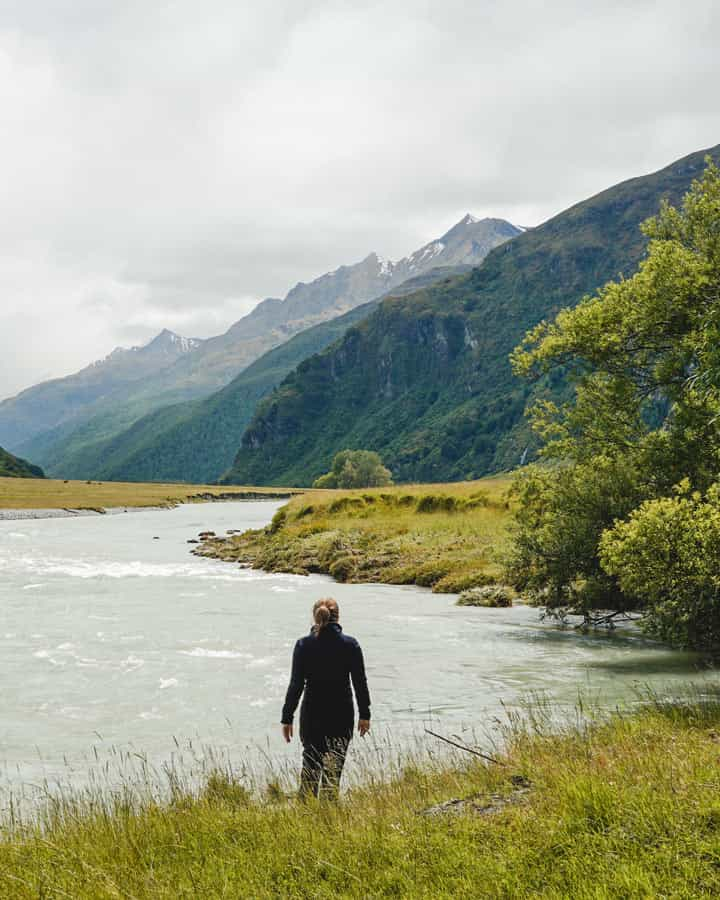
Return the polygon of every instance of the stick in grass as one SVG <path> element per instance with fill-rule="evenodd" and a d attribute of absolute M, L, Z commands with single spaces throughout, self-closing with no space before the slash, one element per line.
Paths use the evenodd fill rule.
<path fill-rule="evenodd" d="M 493 757 L 480 751 L 470 748 L 425 728 L 425 732 L 459 749 L 480 757 L 489 762 L 503 767 L 506 765 Z"/>

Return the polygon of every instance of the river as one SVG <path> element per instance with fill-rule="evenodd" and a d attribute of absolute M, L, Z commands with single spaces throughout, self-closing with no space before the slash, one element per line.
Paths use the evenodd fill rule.
<path fill-rule="evenodd" d="M 570 707 L 581 690 L 607 706 L 630 697 L 645 684 L 665 692 L 714 675 L 698 672 L 698 660 L 691 654 L 674 652 L 636 636 L 583 635 L 541 623 L 534 609 L 493 610 L 455 607 L 453 597 L 413 587 L 333 584 L 328 578 L 269 574 L 192 556 L 187 541 L 202 530 L 224 531 L 265 525 L 279 505 L 268 501 L 181 506 L 171 511 L 148 511 L 98 517 L 0 522 L 0 678 L 2 685 L 0 763 L 4 787 L 58 780 L 82 781 L 89 768 L 130 753 L 156 764 L 212 744 L 235 762 L 253 758 L 293 767 L 298 762 L 298 747 L 283 745 L 278 724 L 294 640 L 308 629 L 312 601 L 330 593 L 340 602 L 342 624 L 364 647 L 372 697 L 374 740 L 390 738 L 395 748 L 426 738 L 424 726 L 472 740 L 472 734 L 532 692 L 545 694 Z"/>

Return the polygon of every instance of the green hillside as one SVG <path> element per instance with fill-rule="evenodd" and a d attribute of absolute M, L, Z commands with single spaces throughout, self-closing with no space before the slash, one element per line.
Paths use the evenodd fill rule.
<path fill-rule="evenodd" d="M 646 246 L 638 224 L 657 210 L 663 196 L 677 203 L 701 170 L 707 152 L 720 159 L 719 148 L 697 152 L 656 173 L 624 182 L 575 206 L 490 253 L 483 264 L 468 274 L 403 297 L 385 299 L 371 315 L 351 328 L 339 342 L 303 362 L 259 407 L 243 437 L 242 446 L 224 482 L 305 485 L 327 469 L 334 453 L 348 446 L 378 450 L 397 480 L 465 480 L 519 464 L 531 441 L 522 415 L 531 389 L 512 376 L 507 356 L 531 326 L 579 300 L 619 273 L 631 273 Z M 555 389 L 563 386 L 556 375 Z"/>
<path fill-rule="evenodd" d="M 43 470 L 39 467 L 31 464 L 25 460 L 14 456 L 0 446 L 0 477 L 37 478 L 44 478 Z"/>
<path fill-rule="evenodd" d="M 71 478 L 96 478 L 120 481 L 185 481 L 203 483 L 215 480 L 230 467 L 245 429 L 259 401 L 268 394 L 304 359 L 324 349 L 344 334 L 348 327 L 370 314 L 378 302 L 372 301 L 341 316 L 308 329 L 268 352 L 244 370 L 228 385 L 209 397 L 164 407 L 141 418 L 113 437 L 107 438 L 104 417 L 97 417 L 62 438 L 56 433 L 52 436 L 54 457 L 47 470 Z M 403 284 L 392 292 L 397 295 L 470 268 L 458 266 L 434 269 Z"/>

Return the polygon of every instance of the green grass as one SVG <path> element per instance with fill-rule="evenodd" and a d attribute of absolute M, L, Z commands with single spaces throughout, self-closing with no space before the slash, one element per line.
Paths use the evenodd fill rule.
<path fill-rule="evenodd" d="M 177 789 L 171 802 L 134 802 L 122 797 L 59 803 L 43 822 L 5 828 L 0 839 L 0 886 L 4 897 L 136 898 L 363 898 L 386 897 L 435 898 L 601 898 L 716 897 L 720 891 L 719 703 L 694 700 L 679 706 L 656 704 L 633 714 L 552 734 L 540 716 L 513 722 L 499 765 L 486 764 L 466 755 L 467 763 L 410 765 L 387 783 L 368 770 L 366 786 L 350 790 L 338 804 L 299 801 L 276 790 L 257 798 L 228 773 L 215 773 L 195 792 Z M 469 807 L 431 817 L 418 814 L 432 805 L 454 798 L 472 798 L 477 806 L 487 806 L 495 797 L 496 811 L 488 816 Z M 521 776 L 530 789 L 519 795 L 512 777 Z M 497 805 L 497 797 L 515 797 L 517 802 Z"/>
<path fill-rule="evenodd" d="M 240 500 L 255 494 L 283 496 L 290 492 L 284 489 L 272 488 L 267 489 L 254 487 L 220 488 L 216 486 L 179 484 L 133 483 L 87 481 L 71 481 L 44 479 L 8 478 L 0 477 L 0 509 L 101 509 L 115 507 L 170 506 L 199 499 L 198 495 L 208 495 L 207 499 L 236 495 Z"/>
<path fill-rule="evenodd" d="M 375 582 L 423 585 L 439 592 L 453 592 L 494 581 L 499 573 L 498 556 L 505 544 L 509 507 L 506 495 L 510 478 L 496 477 L 480 481 L 439 485 L 410 485 L 351 491 L 310 491 L 290 501 L 267 528 L 207 541 L 196 553 L 251 565 L 265 570 L 306 574 L 311 572 L 326 573 L 343 582 Z"/>

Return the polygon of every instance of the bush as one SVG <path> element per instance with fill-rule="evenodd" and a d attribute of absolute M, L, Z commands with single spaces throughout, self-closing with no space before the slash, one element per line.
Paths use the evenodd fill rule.
<path fill-rule="evenodd" d="M 344 450 L 334 456 L 331 471 L 321 476 L 314 482 L 313 487 L 318 488 L 341 488 L 346 489 L 372 487 L 380 487 L 392 484 L 391 472 L 382 464 L 381 457 L 375 451 L 359 450 Z"/>
<path fill-rule="evenodd" d="M 497 584 L 470 589 L 462 592 L 456 601 L 456 605 L 465 606 L 472 606 L 494 608 L 505 608 L 513 606 L 513 594 L 510 588 L 504 585 Z"/>
<path fill-rule="evenodd" d="M 363 498 L 359 497 L 341 497 L 334 501 L 329 505 L 328 510 L 331 514 L 355 510 L 356 511 L 363 509 L 365 506 L 365 502 Z"/>
<path fill-rule="evenodd" d="M 331 563 L 328 570 L 330 575 L 339 582 L 347 582 L 351 580 L 356 570 L 356 563 L 354 558 L 349 556 L 342 556 Z"/>
<path fill-rule="evenodd" d="M 423 564 L 416 569 L 415 576 L 415 583 L 420 586 L 427 587 L 431 587 L 447 575 L 451 564 L 447 561 L 432 560 Z"/>
<path fill-rule="evenodd" d="M 720 650 L 720 582 L 718 578 L 718 561 L 720 557 L 720 484 L 711 487 L 704 498 L 698 492 L 685 496 L 686 484 L 679 487 L 677 496 L 645 502 L 626 521 L 618 523 L 603 535 L 600 546 L 601 563 L 608 573 L 617 577 L 623 591 L 637 598 L 644 606 L 646 627 L 653 634 L 672 643 L 712 650 Z"/>
<path fill-rule="evenodd" d="M 417 503 L 417 513 L 454 512 L 458 506 L 458 502 L 456 498 L 452 496 L 437 494 L 427 494 L 420 497 Z"/>
<path fill-rule="evenodd" d="M 276 512 L 271 521 L 269 528 L 270 534 L 275 534 L 283 527 L 287 520 L 287 507 L 284 506 Z"/>
<path fill-rule="evenodd" d="M 495 583 L 496 579 L 491 575 L 478 571 L 473 571 L 469 572 L 451 572 L 442 578 L 433 585 L 433 591 L 439 593 L 459 593 L 467 590 L 471 588 L 480 587 Z"/>

